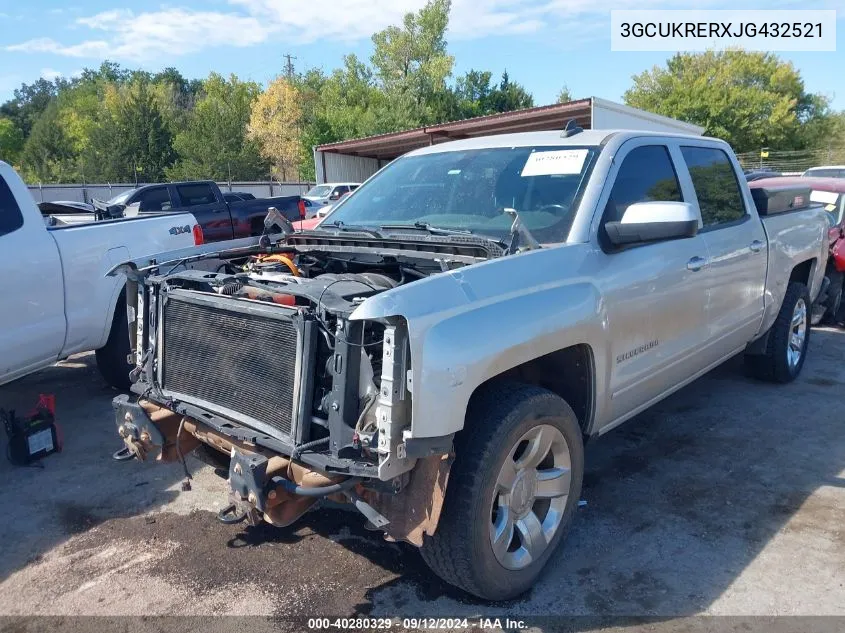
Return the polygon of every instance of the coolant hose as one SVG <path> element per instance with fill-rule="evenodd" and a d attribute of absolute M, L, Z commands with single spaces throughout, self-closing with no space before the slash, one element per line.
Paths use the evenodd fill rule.
<path fill-rule="evenodd" d="M 321 497 L 345 491 L 353 487 L 363 479 L 356 477 L 351 477 L 341 482 L 327 486 L 319 487 L 302 487 L 289 480 L 282 478 L 274 478 L 273 482 L 279 484 L 288 492 L 297 495 L 307 497 Z"/>

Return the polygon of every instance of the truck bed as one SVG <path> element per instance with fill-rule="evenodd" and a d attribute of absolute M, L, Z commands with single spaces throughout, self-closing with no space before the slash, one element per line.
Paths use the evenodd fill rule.
<path fill-rule="evenodd" d="M 123 280 L 104 277 L 113 266 L 133 257 L 155 253 L 194 243 L 191 228 L 196 222 L 191 214 L 152 214 L 90 223 L 48 227 L 48 232 L 56 244 L 62 265 L 67 331 L 62 356 L 92 349 L 91 341 L 103 344 L 107 338 L 111 324 L 111 314 L 104 313 L 110 305 L 113 310 L 123 285 Z"/>
<path fill-rule="evenodd" d="M 760 332 L 765 332 L 774 322 L 790 281 L 790 273 L 797 265 L 810 259 L 820 262 L 823 268 L 827 258 L 827 232 L 829 225 L 829 218 L 822 206 L 812 205 L 789 211 L 783 211 L 762 216 L 762 223 L 767 236 L 769 256 L 764 298 L 765 304 L 764 317 Z M 815 301 L 820 291 L 824 275 L 808 274 L 810 298 Z"/>

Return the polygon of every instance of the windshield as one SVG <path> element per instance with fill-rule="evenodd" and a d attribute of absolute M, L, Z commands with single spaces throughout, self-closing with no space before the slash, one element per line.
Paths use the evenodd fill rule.
<path fill-rule="evenodd" d="M 133 192 L 135 190 L 129 190 L 124 192 L 123 192 L 108 200 L 106 204 L 111 205 L 124 204 L 129 197 Z"/>
<path fill-rule="evenodd" d="M 845 170 L 833 168 L 814 168 L 806 171 L 803 175 L 806 177 L 820 177 L 841 178 L 845 174 Z"/>
<path fill-rule="evenodd" d="M 503 212 L 507 208 L 518 210 L 522 222 L 540 242 L 558 242 L 566 239 L 598 147 L 513 147 L 450 151 L 401 158 L 393 162 L 341 204 L 321 228 L 332 229 L 334 223 L 351 226 L 381 227 L 385 225 L 411 225 L 423 223 L 439 228 L 469 231 L 501 239 L 508 237 L 513 219 Z"/>
<path fill-rule="evenodd" d="M 309 190 L 305 195 L 307 197 L 324 197 L 328 195 L 331 190 L 331 185 L 317 185 Z"/>

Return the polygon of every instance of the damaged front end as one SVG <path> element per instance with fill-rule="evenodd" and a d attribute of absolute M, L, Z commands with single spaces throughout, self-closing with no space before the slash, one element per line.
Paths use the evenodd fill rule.
<path fill-rule="evenodd" d="M 321 497 L 352 503 L 372 525 L 385 531 L 388 537 L 421 545 L 423 533 L 432 534 L 437 526 L 451 463 L 450 442 L 442 443 L 428 454 L 409 454 L 405 440 L 411 428 L 411 365 L 408 325 L 400 315 L 366 321 L 349 318 L 369 298 L 442 271 L 491 257 L 484 243 L 434 246 L 425 241 L 409 246 L 407 237 L 377 246 L 344 234 L 343 239 L 297 235 L 273 246 L 257 246 L 226 258 L 211 272 L 154 264 L 129 271 L 128 295 L 135 399 L 122 395 L 114 400 L 117 429 L 130 451 L 140 459 L 175 461 L 204 444 L 228 462 L 229 501 L 219 517 L 226 522 L 264 520 L 279 527 L 291 524 Z"/>

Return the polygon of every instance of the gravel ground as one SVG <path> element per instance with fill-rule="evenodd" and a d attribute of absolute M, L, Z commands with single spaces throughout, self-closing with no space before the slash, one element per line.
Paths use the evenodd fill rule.
<path fill-rule="evenodd" d="M 189 492 L 180 488 L 184 475 L 179 465 L 112 461 L 109 455 L 120 446 L 113 426 L 110 402 L 115 393 L 102 385 L 91 354 L 77 357 L 0 389 L 0 407 L 28 410 L 42 392 L 55 393 L 65 451 L 42 460 L 43 468 L 16 468 L 0 462 L 3 539 L 0 543 L 0 615 L 264 615 L 278 619 L 322 615 L 516 617 L 536 615 L 666 616 L 693 615 L 845 615 L 845 444 L 841 397 L 845 383 L 845 331 L 816 329 L 802 378 L 790 386 L 765 385 L 745 378 L 740 362 L 734 360 L 588 446 L 582 507 L 568 538 L 533 591 L 512 603 L 484 604 L 443 584 L 428 572 L 413 547 L 389 543 L 365 529 L 358 514 L 336 507 L 320 507 L 287 529 L 222 525 L 213 518 L 225 499 L 223 480 L 194 458 L 188 460 L 194 478 Z"/>

